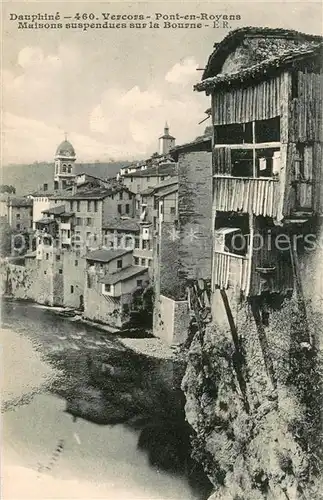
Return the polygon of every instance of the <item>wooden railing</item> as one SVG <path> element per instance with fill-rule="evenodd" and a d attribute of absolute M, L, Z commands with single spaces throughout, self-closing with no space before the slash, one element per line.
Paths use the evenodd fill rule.
<path fill-rule="evenodd" d="M 276 218 L 278 211 L 280 192 L 280 185 L 277 179 L 269 178 L 259 178 L 237 177 L 214 175 L 214 208 L 218 211 L 229 212 L 229 211 L 253 214 L 257 216 L 261 215 Z"/>
<path fill-rule="evenodd" d="M 249 274 L 250 266 L 250 258 L 223 252 L 214 252 L 213 259 L 213 283 L 212 289 L 218 288 L 222 289 L 226 289 L 232 286 L 239 288 L 247 296 L 249 292 L 250 282 Z"/>

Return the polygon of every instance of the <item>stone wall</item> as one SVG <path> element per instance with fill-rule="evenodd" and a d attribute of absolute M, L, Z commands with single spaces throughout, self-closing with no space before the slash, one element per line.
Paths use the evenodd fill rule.
<path fill-rule="evenodd" d="M 216 290 L 212 300 L 213 321 L 205 327 L 204 335 L 195 335 L 188 354 L 188 364 L 183 383 L 183 389 L 186 395 L 186 416 L 195 433 L 193 441 L 194 457 L 200 461 L 213 484 L 215 492 L 211 500 L 245 498 L 249 500 L 320 498 L 317 475 L 321 465 L 322 422 L 319 408 L 322 397 L 322 327 L 323 323 L 322 286 L 323 251 L 318 244 L 315 249 L 299 253 L 299 263 L 301 287 L 296 287 L 292 296 L 283 298 L 273 294 L 270 298 L 244 299 L 237 289 L 228 289 L 225 295 Z M 322 234 L 322 226 L 318 231 L 318 235 Z"/>

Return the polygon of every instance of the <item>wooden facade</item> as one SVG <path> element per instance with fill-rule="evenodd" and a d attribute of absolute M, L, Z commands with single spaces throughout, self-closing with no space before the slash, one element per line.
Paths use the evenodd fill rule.
<path fill-rule="evenodd" d="M 282 100 L 285 96 L 285 90 L 284 73 L 279 75 L 252 85 L 243 85 L 230 90 L 216 91 L 212 96 L 213 125 L 221 125 L 239 123 L 244 123 L 256 120 L 262 120 L 276 117 L 281 114 L 281 104 Z"/>
<path fill-rule="evenodd" d="M 215 288 L 226 289 L 230 287 L 238 287 L 245 295 L 249 295 L 249 278 L 251 262 L 250 257 L 239 256 L 223 252 L 214 252 L 214 260 L 212 286 L 213 292 Z"/>
<path fill-rule="evenodd" d="M 256 144 L 253 137 L 253 144 L 217 144 L 215 132 L 213 152 L 213 211 L 216 218 L 216 212 L 231 213 L 248 214 L 252 225 L 251 233 L 255 236 L 261 237 L 264 243 L 259 249 L 251 245 L 246 256 L 214 251 L 212 289 L 238 288 L 245 296 L 256 296 L 265 293 L 274 293 L 287 294 L 293 289 L 293 275 L 289 251 L 281 252 L 270 239 L 268 229 L 258 229 L 258 219 L 270 218 L 274 224 L 280 224 L 284 232 L 285 220 L 291 222 L 323 214 L 323 158 L 322 153 L 323 131 L 323 74 L 299 68 L 277 71 L 277 75 L 269 78 L 265 75 L 263 81 L 249 84 L 243 83 L 231 89 L 226 88 L 215 91 L 212 96 L 212 111 L 214 128 L 224 125 L 244 124 L 279 117 L 280 129 L 279 142 L 264 144 Z M 255 174 L 255 159 L 253 159 L 253 175 L 239 177 L 233 174 L 233 166 L 232 155 L 234 150 L 251 150 L 255 152 L 259 148 L 270 148 L 279 150 L 279 169 L 274 175 L 263 178 Z"/>
<path fill-rule="evenodd" d="M 256 215 L 260 215 L 277 218 L 278 203 L 280 195 L 280 188 L 278 180 L 274 179 L 270 179 L 254 178 L 250 179 L 246 178 L 230 177 L 214 177 L 214 204 L 217 211 L 226 212 L 230 212 L 247 213 Z"/>

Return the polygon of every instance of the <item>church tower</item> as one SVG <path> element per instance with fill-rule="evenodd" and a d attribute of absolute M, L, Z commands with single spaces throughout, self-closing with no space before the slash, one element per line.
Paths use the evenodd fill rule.
<path fill-rule="evenodd" d="M 65 134 L 65 139 L 58 147 L 56 151 L 55 158 L 54 188 L 55 190 L 60 189 L 58 190 L 65 189 L 72 182 L 75 175 L 74 171 L 74 167 L 76 158 L 75 151 L 71 143 L 67 139 Z"/>
<path fill-rule="evenodd" d="M 175 138 L 169 134 L 169 127 L 167 123 L 167 121 L 164 128 L 164 133 L 159 139 L 159 154 L 161 155 L 165 155 L 169 153 L 170 149 L 172 149 L 175 145 Z"/>

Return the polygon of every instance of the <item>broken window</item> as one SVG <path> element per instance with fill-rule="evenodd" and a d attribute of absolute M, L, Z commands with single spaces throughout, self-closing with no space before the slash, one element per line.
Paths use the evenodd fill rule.
<path fill-rule="evenodd" d="M 271 118 L 271 119 L 255 121 L 255 143 L 280 142 L 280 117 Z"/>
<path fill-rule="evenodd" d="M 252 122 L 246 122 L 248 123 L 237 124 L 221 125 L 215 127 L 215 144 L 245 144 L 253 142 L 252 137 Z"/>

